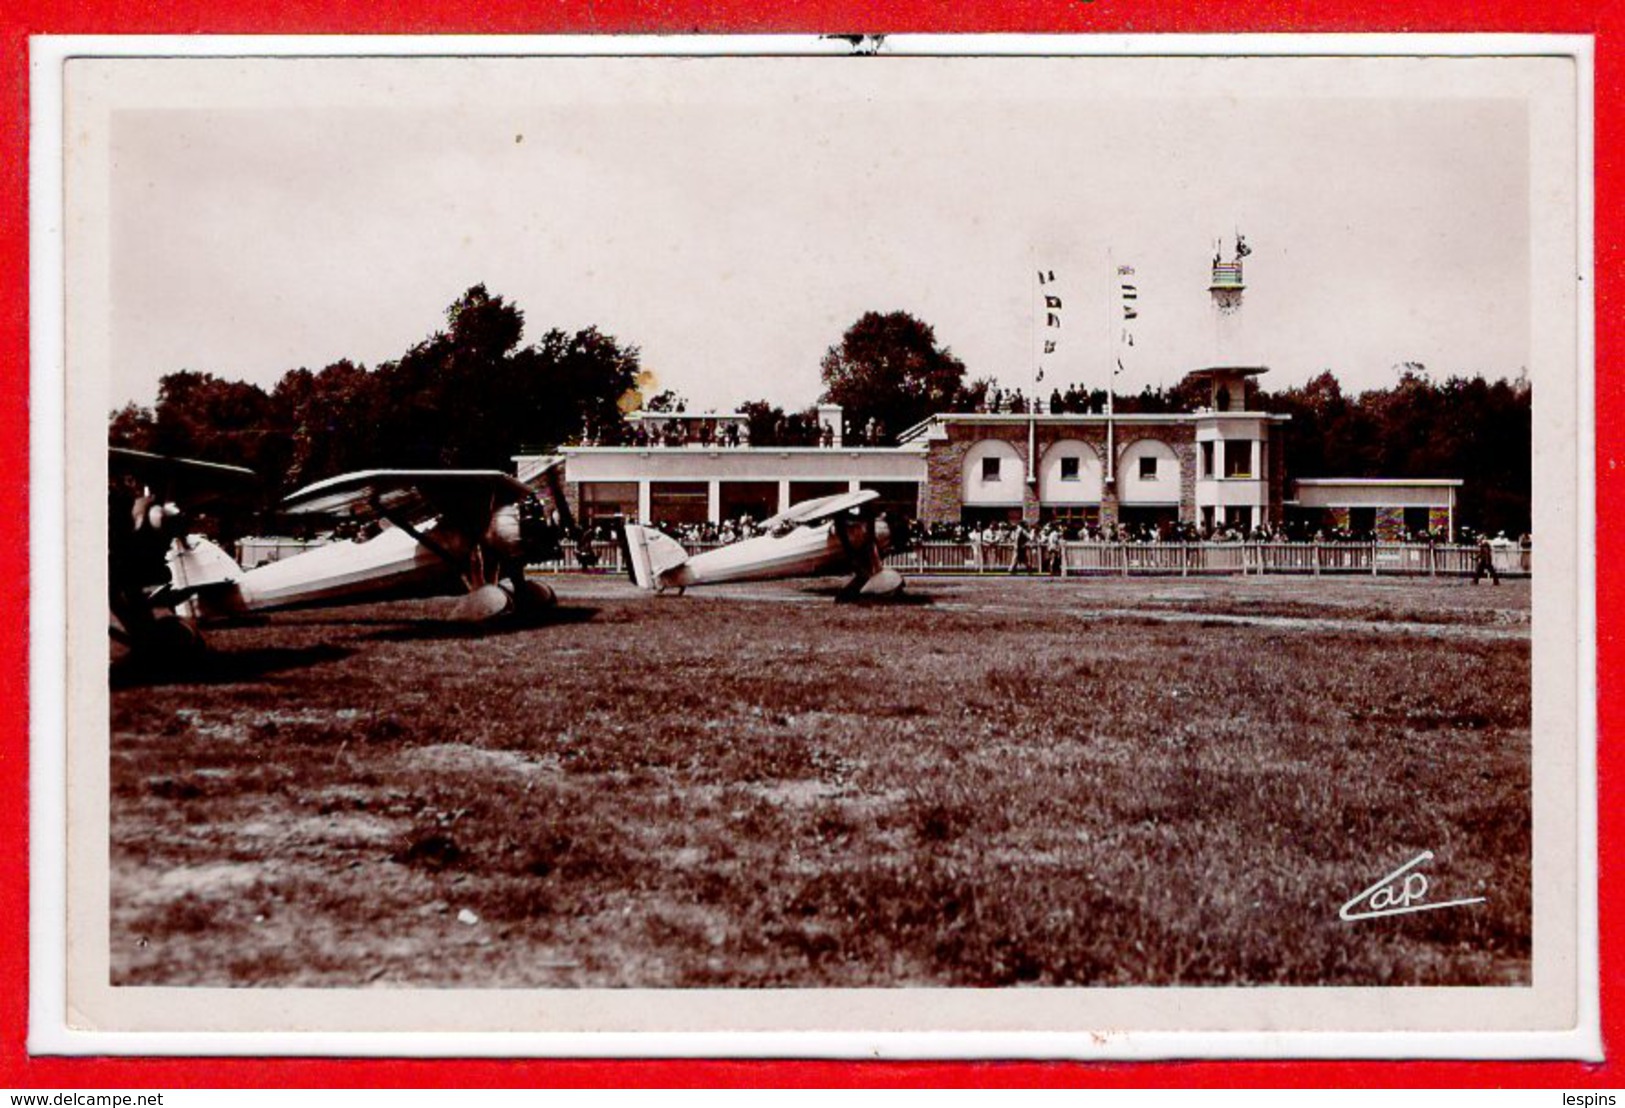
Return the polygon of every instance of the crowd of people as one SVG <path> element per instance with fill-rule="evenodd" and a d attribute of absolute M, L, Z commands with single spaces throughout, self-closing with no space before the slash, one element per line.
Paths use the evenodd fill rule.
<path fill-rule="evenodd" d="M 623 445 L 645 448 L 658 447 L 742 448 L 752 446 L 750 425 L 742 420 L 714 419 L 635 422 L 626 430 L 622 441 L 608 441 L 596 438 L 583 439 L 582 446 Z M 771 435 L 771 446 L 815 446 L 831 448 L 837 445 L 833 426 L 811 426 L 796 423 L 787 425 Z M 884 426 L 871 419 L 865 424 L 853 424 L 846 429 L 844 445 L 886 445 Z"/>
<path fill-rule="evenodd" d="M 1268 525 L 1247 528 L 1226 524 L 1202 526 L 1187 521 L 1121 522 L 1103 525 L 1096 521 L 1056 520 L 1038 524 L 1022 522 L 993 522 L 985 524 L 906 521 L 908 546 L 928 541 L 1004 547 L 1020 543 L 1038 547 L 1065 542 L 1134 543 L 1271 543 L 1300 542 L 1366 544 L 1376 541 L 1445 544 L 1450 541 L 1443 531 L 1417 531 L 1395 536 L 1383 536 L 1345 528 Z M 759 521 L 747 513 L 718 523 L 658 523 L 654 526 L 678 542 L 694 545 L 724 544 L 764 534 Z M 1493 549 L 1532 549 L 1532 537 L 1525 533 L 1513 541 L 1503 531 L 1493 537 L 1462 526 L 1454 542 L 1461 545 L 1489 544 Z M 620 520 L 598 520 L 588 530 L 591 541 L 617 542 Z"/>
<path fill-rule="evenodd" d="M 1116 543 L 1269 543 L 1286 542 L 1369 543 L 1375 541 L 1429 542 L 1443 543 L 1448 540 L 1442 532 L 1420 532 L 1392 537 L 1344 528 L 1311 528 L 1301 525 L 1264 525 L 1249 527 L 1228 523 L 1201 525 L 1186 521 L 1100 523 L 1096 521 L 1056 521 L 1040 524 L 993 523 L 984 525 L 941 523 L 919 526 L 918 537 L 926 541 L 1010 543 L 1018 529 L 1028 529 L 1030 537 L 1054 531 L 1066 542 L 1082 541 Z"/>
<path fill-rule="evenodd" d="M 1091 390 L 1075 384 L 1064 391 L 1053 389 L 1047 400 L 1038 396 L 1028 397 L 1020 387 L 1006 390 L 996 386 L 989 389 L 982 403 L 975 406 L 976 412 L 986 414 L 1101 414 L 1105 409 L 1105 390 Z"/>
<path fill-rule="evenodd" d="M 694 445 L 705 447 L 749 447 L 750 438 L 748 425 L 736 420 L 687 420 L 639 421 L 632 424 L 628 432 L 629 445 L 640 447 L 680 447 Z"/>
<path fill-rule="evenodd" d="M 758 536 L 765 533 L 759 521 L 747 514 L 742 514 L 737 518 L 716 523 L 704 522 L 689 523 L 659 522 L 652 526 L 669 537 L 687 546 L 720 545 Z M 618 517 L 596 519 L 583 530 L 588 542 L 603 543 L 618 542 L 623 521 Z M 624 522 L 637 523 L 636 518 L 629 518 Z"/>
<path fill-rule="evenodd" d="M 741 540 L 756 537 L 764 533 L 759 522 L 749 515 L 742 515 L 735 519 L 715 523 L 657 524 L 658 529 L 677 541 L 686 545 L 725 545 Z"/>

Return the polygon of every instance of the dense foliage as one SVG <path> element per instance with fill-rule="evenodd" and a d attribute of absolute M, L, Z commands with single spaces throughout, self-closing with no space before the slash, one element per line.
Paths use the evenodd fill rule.
<path fill-rule="evenodd" d="M 269 393 L 257 386 L 187 369 L 164 377 L 153 409 L 130 405 L 112 415 L 109 444 L 187 457 L 245 465 L 261 473 L 277 494 L 346 471 L 377 467 L 510 468 L 512 456 L 523 448 L 545 449 L 582 440 L 618 442 L 624 431 L 624 410 L 636 404 L 639 352 L 592 328 L 569 334 L 553 328 L 532 345 L 520 346 L 525 316 L 518 308 L 478 284 L 447 309 L 447 324 L 399 358 L 369 370 L 344 359 L 316 372 L 303 368 L 289 370 Z"/>
<path fill-rule="evenodd" d="M 1255 402 L 1264 409 L 1291 415 L 1285 434 L 1286 472 L 1295 477 L 1461 478 L 1457 517 L 1486 532 L 1504 531 L 1514 536 L 1531 528 L 1532 442 L 1531 386 L 1526 377 L 1491 382 L 1481 377 L 1454 376 L 1435 382 L 1420 365 L 1405 365 L 1395 385 L 1347 396 L 1333 373 L 1325 370 L 1304 385 L 1272 392 L 1261 389 Z"/>
<path fill-rule="evenodd" d="M 788 413 L 781 407 L 763 399 L 742 403 L 736 409 L 737 413 L 746 415 L 748 420 L 748 441 L 754 446 L 817 446 L 821 440 L 821 431 L 816 407 L 811 407 L 799 412 Z"/>
<path fill-rule="evenodd" d="M 950 350 L 937 344 L 933 327 L 902 311 L 887 313 L 868 312 L 847 329 L 840 343 L 829 348 L 822 361 L 823 401 L 840 405 L 854 436 L 881 442 L 894 441 L 896 435 L 938 412 L 951 411 L 964 406 L 965 365 Z"/>

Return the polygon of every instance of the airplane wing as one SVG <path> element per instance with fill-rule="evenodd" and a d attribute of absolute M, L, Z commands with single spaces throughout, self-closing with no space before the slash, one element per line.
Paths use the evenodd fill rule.
<path fill-rule="evenodd" d="M 878 498 L 880 494 L 874 490 L 841 493 L 795 504 L 785 511 L 764 521 L 760 526 L 770 532 L 778 528 L 811 524 L 823 521 Z"/>
<path fill-rule="evenodd" d="M 576 533 L 576 526 L 563 485 L 563 477 L 565 458 L 562 454 L 539 458 L 528 467 L 522 466 L 518 477 L 525 485 L 538 494 L 545 490 L 562 525 L 567 532 Z"/>
<path fill-rule="evenodd" d="M 420 521 L 436 514 L 466 515 L 469 509 L 488 512 L 492 503 L 512 503 L 524 500 L 532 493 L 529 487 L 512 476 L 497 470 L 370 470 L 341 475 L 315 483 L 286 496 L 280 510 L 288 515 L 324 515 L 366 522 L 382 516 Z"/>
<path fill-rule="evenodd" d="M 258 486 L 260 478 L 251 470 L 238 466 L 172 457 L 113 446 L 108 452 L 109 473 L 133 476 L 165 498 L 183 498 L 193 507 L 208 501 L 246 495 Z"/>

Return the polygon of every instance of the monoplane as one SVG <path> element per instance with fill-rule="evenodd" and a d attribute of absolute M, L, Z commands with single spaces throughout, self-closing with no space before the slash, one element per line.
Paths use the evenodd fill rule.
<path fill-rule="evenodd" d="M 838 494 L 800 503 L 760 524 L 765 533 L 691 556 L 675 539 L 652 527 L 628 523 L 623 529 L 629 572 L 639 588 L 659 592 L 674 589 L 680 594 L 690 586 L 850 573 L 854 575 L 836 596 L 838 601 L 893 597 L 905 588 L 902 575 L 882 563 L 882 555 L 893 549 L 899 537 L 875 507 L 879 492 L 868 490 Z"/>

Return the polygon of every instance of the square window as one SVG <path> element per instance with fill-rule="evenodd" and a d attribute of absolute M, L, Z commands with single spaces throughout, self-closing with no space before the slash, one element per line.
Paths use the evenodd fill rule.
<path fill-rule="evenodd" d="M 1080 458 L 1073 456 L 1060 458 L 1060 480 L 1065 481 L 1080 481 Z"/>
<path fill-rule="evenodd" d="M 982 481 L 987 482 L 996 482 L 1000 480 L 1001 459 L 997 457 L 984 457 L 982 461 Z"/>
<path fill-rule="evenodd" d="M 1141 456 L 1138 461 L 1139 476 L 1141 480 L 1157 480 L 1157 458 L 1150 456 Z"/>

